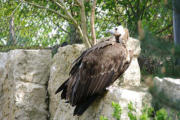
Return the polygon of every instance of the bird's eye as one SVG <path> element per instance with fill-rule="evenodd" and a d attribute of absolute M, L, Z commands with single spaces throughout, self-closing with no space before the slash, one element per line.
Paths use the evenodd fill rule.
<path fill-rule="evenodd" d="M 118 29 L 119 28 L 115 28 L 116 32 Z"/>

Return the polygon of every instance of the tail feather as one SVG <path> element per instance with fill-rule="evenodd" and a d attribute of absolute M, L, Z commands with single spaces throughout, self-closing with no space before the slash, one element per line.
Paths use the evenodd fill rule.
<path fill-rule="evenodd" d="M 79 116 L 83 114 L 87 109 L 94 101 L 97 97 L 97 95 L 94 95 L 89 98 L 88 99 L 88 100 L 83 103 L 82 103 L 79 105 L 77 105 L 74 111 L 73 115 L 75 116 L 75 115 Z"/>
<path fill-rule="evenodd" d="M 67 86 L 66 85 L 63 89 L 63 92 L 61 94 L 61 99 L 66 99 Z"/>
<path fill-rule="evenodd" d="M 67 80 L 56 90 L 55 94 L 56 94 L 65 88 L 66 88 L 66 83 L 69 81 Z"/>

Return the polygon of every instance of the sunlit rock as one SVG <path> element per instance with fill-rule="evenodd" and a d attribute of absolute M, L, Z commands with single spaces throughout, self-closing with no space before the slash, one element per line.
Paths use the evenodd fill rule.
<path fill-rule="evenodd" d="M 180 110 L 180 104 L 179 106 L 180 102 L 180 79 L 167 78 L 163 78 L 155 77 L 154 80 L 154 88 L 152 90 L 153 95 L 157 98 L 159 99 L 167 105 L 171 106 Z"/>
<path fill-rule="evenodd" d="M 69 73 L 71 66 L 72 62 L 78 57 L 83 50 L 85 50 L 85 46 L 83 45 L 77 44 L 73 44 L 75 45 L 68 45 L 64 47 L 60 47 L 57 54 L 53 57 L 52 63 L 50 71 L 50 79 L 48 85 L 48 90 L 50 98 L 49 110 L 50 110 L 51 117 L 52 119 L 54 115 L 59 104 L 60 100 L 60 94 L 55 95 L 55 92 L 60 85 L 69 77 Z"/>
<path fill-rule="evenodd" d="M 96 100 L 88 109 L 89 110 L 85 111 L 83 115 L 79 117 L 75 116 L 73 116 L 73 112 L 74 108 L 72 107 L 67 103 L 66 104 L 64 100 L 61 100 L 57 110 L 56 111 L 53 120 L 99 120 L 100 116 L 104 116 L 108 118 L 110 120 L 114 120 L 113 116 L 111 115 L 113 114 L 112 101 L 119 103 L 122 109 L 122 111 L 121 120 L 129 120 L 128 115 L 128 105 L 131 101 L 136 110 L 137 116 L 141 114 L 141 112 L 142 108 L 146 105 L 149 105 L 150 107 L 151 99 L 152 99 L 150 93 L 147 92 L 147 88 L 142 88 L 138 87 L 132 88 L 127 88 L 115 87 L 113 86 L 109 88 L 109 92 L 105 95 Z"/>
<path fill-rule="evenodd" d="M 155 77 L 154 80 L 154 85 L 152 89 L 151 90 L 153 97 L 153 102 L 157 108 L 157 106 L 160 108 L 165 108 L 167 111 L 169 115 L 170 116 L 171 116 L 173 120 L 179 119 L 178 118 L 178 117 L 180 109 L 180 79 L 166 78 L 168 77 L 164 78 Z"/>
<path fill-rule="evenodd" d="M 7 76 L 7 69 L 6 68 L 8 56 L 10 54 L 3 52 L 5 53 L 0 53 L 0 112 L 0 118 L 3 118 L 3 109 L 2 110 L 1 108 L 3 108 L 4 101 L 3 103 L 4 94 L 3 91 L 3 86 Z"/>
<path fill-rule="evenodd" d="M 7 74 L 3 83 L 3 89 L 2 87 L 3 92 L 2 103 L 3 101 L 2 110 L 2 120 L 46 120 L 48 117 L 48 110 L 47 112 L 48 105 L 46 101 L 47 99 L 47 89 L 46 91 L 47 86 L 46 85 L 48 81 L 49 77 L 49 71 L 51 60 L 51 51 L 49 50 L 13 50 L 8 53 L 9 54 L 7 58 L 6 59 L 6 63 L 7 61 L 5 68 L 7 70 Z"/>

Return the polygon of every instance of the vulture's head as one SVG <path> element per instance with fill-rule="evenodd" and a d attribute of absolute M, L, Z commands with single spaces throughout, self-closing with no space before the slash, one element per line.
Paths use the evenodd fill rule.
<path fill-rule="evenodd" d="M 127 41 L 129 37 L 129 33 L 128 29 L 123 27 L 124 26 L 117 26 L 119 27 L 114 27 L 114 28 L 108 31 L 106 32 L 108 32 L 115 36 L 116 40 L 116 42 L 122 43 L 121 42 L 126 44 Z"/>

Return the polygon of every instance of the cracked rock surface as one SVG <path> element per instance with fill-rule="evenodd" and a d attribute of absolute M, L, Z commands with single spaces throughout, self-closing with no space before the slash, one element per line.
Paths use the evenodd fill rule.
<path fill-rule="evenodd" d="M 1 53 L 0 56 L 0 72 L 2 73 L 1 82 L 0 80 L 1 85 L 0 90 L 2 97 L 0 97 L 1 101 L 0 102 L 0 107 L 4 109 L 0 109 L 0 116 L 1 120 L 47 120 L 48 118 L 48 105 L 46 101 L 47 97 L 47 87 L 46 85 L 48 81 L 49 77 L 49 69 L 51 62 L 51 51 L 49 50 L 11 50 L 10 52 L 6 53 Z"/>

